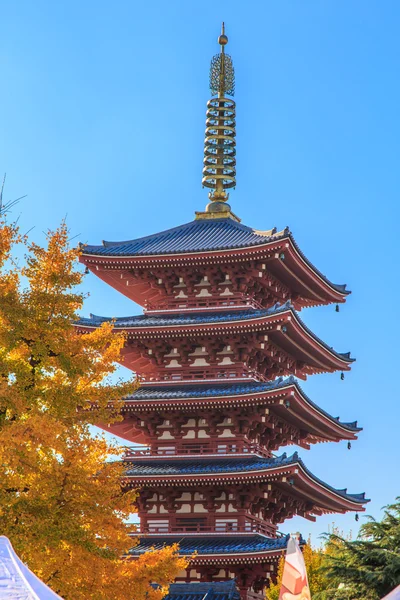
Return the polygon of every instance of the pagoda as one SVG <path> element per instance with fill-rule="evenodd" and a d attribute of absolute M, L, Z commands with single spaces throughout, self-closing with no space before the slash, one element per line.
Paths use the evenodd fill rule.
<path fill-rule="evenodd" d="M 81 259 L 87 269 L 145 309 L 143 315 L 113 319 L 91 315 L 75 324 L 82 334 L 112 319 L 115 331 L 123 331 L 127 337 L 120 361 L 141 379 L 141 387 L 125 400 L 122 420 L 106 429 L 130 443 L 125 455 L 126 471 L 122 487 L 139 489 L 137 508 L 140 519 L 140 543 L 131 550 L 132 559 L 147 550 L 178 542 L 182 554 L 193 557 L 187 569 L 178 576 L 170 596 L 180 598 L 203 590 L 231 590 L 227 582 L 235 578 L 242 600 L 261 599 L 289 538 L 277 530 L 283 522 L 296 514 L 313 521 L 320 514 L 364 511 L 365 494 L 349 494 L 346 489 L 335 489 L 309 471 L 297 452 L 279 454 L 280 447 L 294 445 L 306 449 L 319 442 L 355 440 L 360 429 L 356 422 L 345 423 L 325 412 L 307 396 L 298 382 L 313 374 L 349 371 L 353 359 L 350 354 L 337 352 L 315 335 L 298 315 L 304 307 L 344 303 L 348 292 L 345 286 L 333 284 L 305 257 L 288 229 L 263 231 L 244 226 L 228 205 L 228 190 L 236 185 L 234 71 L 231 57 L 224 51 L 228 40 L 223 28 L 219 40 L 220 52 L 212 58 L 210 80 L 212 96 L 207 105 L 203 176 L 202 185 L 210 189 L 208 206 L 188 223 L 141 239 L 83 247 Z"/>

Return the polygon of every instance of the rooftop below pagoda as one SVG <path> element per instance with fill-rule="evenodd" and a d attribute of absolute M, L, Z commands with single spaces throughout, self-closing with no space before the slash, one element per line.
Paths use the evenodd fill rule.
<path fill-rule="evenodd" d="M 240 600 L 240 594 L 236 586 L 236 583 L 234 579 L 226 581 L 210 582 L 174 583 L 170 585 L 167 596 L 165 596 L 163 600 Z"/>
<path fill-rule="evenodd" d="M 102 245 L 82 245 L 81 261 L 95 274 L 119 291 L 149 310 L 169 310 L 181 307 L 213 306 L 269 306 L 277 301 L 292 300 L 298 309 L 307 306 L 344 302 L 348 292 L 345 285 L 334 284 L 315 267 L 302 253 L 288 229 L 278 232 L 274 229 L 266 231 L 256 230 L 229 218 L 208 220 L 196 220 L 162 232 L 133 240 L 117 242 L 104 241 Z"/>

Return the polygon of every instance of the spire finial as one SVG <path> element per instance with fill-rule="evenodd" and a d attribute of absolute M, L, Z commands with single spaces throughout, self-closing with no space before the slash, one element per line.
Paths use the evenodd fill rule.
<path fill-rule="evenodd" d="M 207 104 L 203 175 L 202 184 L 211 189 L 209 196 L 210 202 L 207 206 L 205 212 L 197 213 L 197 218 L 216 218 L 229 217 L 239 220 L 231 211 L 227 202 L 229 195 L 226 190 L 236 186 L 236 156 L 235 102 L 226 96 L 233 96 L 235 89 L 234 67 L 230 55 L 225 53 L 225 47 L 228 42 L 228 38 L 225 33 L 225 25 L 223 21 L 218 42 L 220 46 L 220 53 L 214 56 L 211 61 L 210 74 L 210 89 L 213 96 Z"/>
<path fill-rule="evenodd" d="M 222 21 L 221 34 L 218 39 L 218 42 L 221 46 L 221 53 L 225 52 L 224 51 L 224 47 L 228 42 L 228 38 L 225 34 L 225 25 Z"/>

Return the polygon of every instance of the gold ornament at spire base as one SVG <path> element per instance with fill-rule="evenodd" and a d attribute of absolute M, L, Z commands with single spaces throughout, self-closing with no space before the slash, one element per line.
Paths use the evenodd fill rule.
<path fill-rule="evenodd" d="M 196 219 L 204 219 L 229 218 L 240 221 L 238 217 L 232 213 L 230 206 L 227 202 L 229 195 L 226 190 L 236 186 L 236 121 L 235 102 L 226 95 L 233 96 L 235 89 L 234 67 L 231 57 L 225 53 L 225 46 L 228 42 L 223 22 L 221 34 L 217 40 L 221 47 L 220 53 L 212 58 L 210 72 L 210 89 L 213 96 L 207 103 L 206 124 L 202 181 L 203 187 L 210 188 L 209 197 L 210 201 L 204 212 L 196 212 Z"/>

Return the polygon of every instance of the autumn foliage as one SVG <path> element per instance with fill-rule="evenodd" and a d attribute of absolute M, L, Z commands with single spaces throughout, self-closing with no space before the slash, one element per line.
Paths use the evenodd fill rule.
<path fill-rule="evenodd" d="M 56 232 L 49 232 L 46 248 L 27 242 L 14 225 L 1 221 L 0 226 L 0 533 L 9 537 L 17 553 L 41 579 L 67 600 L 160 600 L 179 569 L 185 568 L 185 561 L 178 558 L 176 547 L 151 552 L 136 561 L 121 559 L 135 543 L 126 522 L 133 511 L 134 492 L 122 493 L 119 482 L 123 469 L 119 461 L 109 461 L 108 457 L 119 452 L 102 438 L 94 438 L 90 430 L 90 423 L 109 422 L 116 418 L 124 395 L 131 392 L 135 383 L 110 380 L 125 338 L 112 333 L 112 324 L 108 323 L 88 335 L 77 335 L 73 322 L 83 305 L 84 295 L 80 290 L 83 276 L 77 266 L 79 249 L 68 246 L 68 230 L 64 223 Z M 26 255 L 21 267 L 14 259 L 16 248 L 24 248 Z"/>

